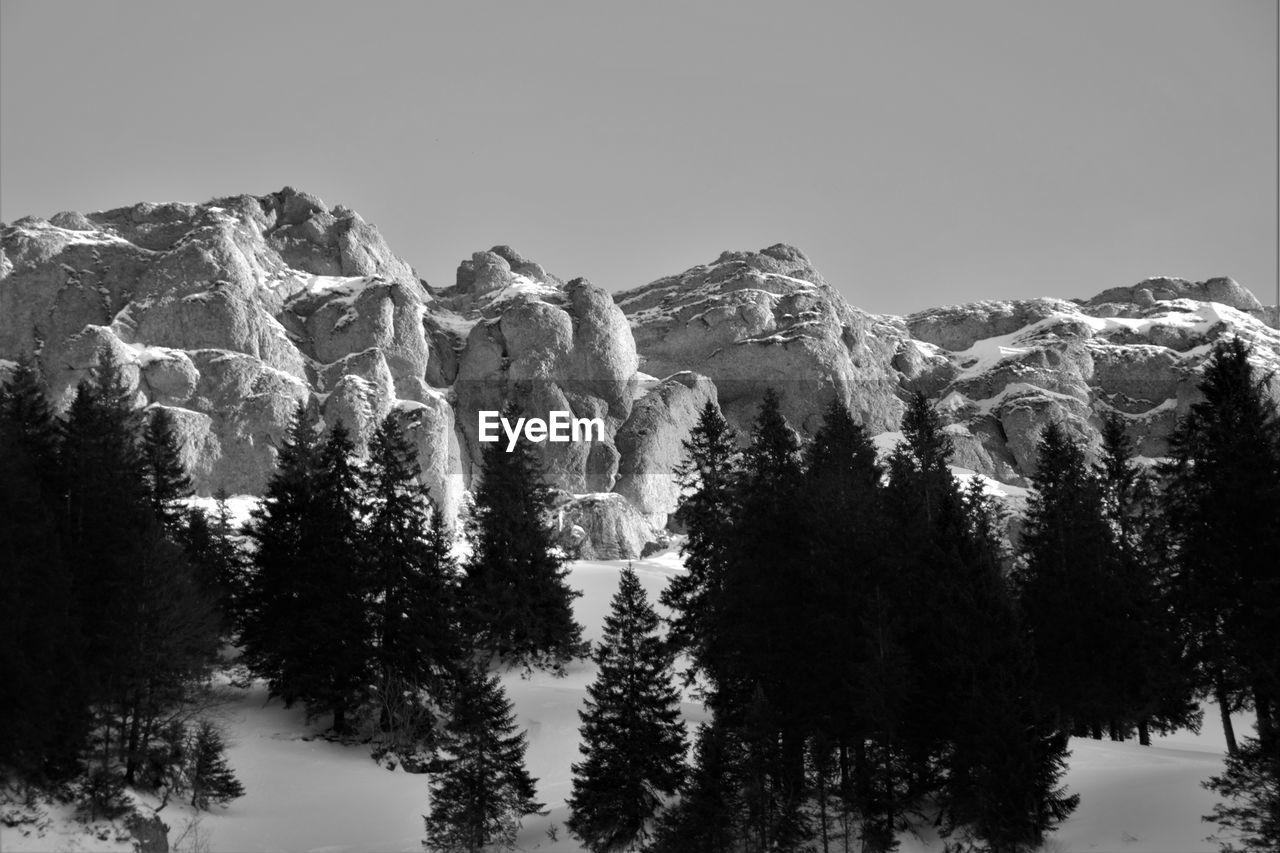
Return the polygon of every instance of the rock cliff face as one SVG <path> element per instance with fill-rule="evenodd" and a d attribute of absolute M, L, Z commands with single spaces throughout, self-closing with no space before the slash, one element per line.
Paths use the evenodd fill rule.
<path fill-rule="evenodd" d="M 563 541 L 583 556 L 630 557 L 659 539 L 679 496 L 672 477 L 685 437 L 706 404 L 718 405 L 745 434 L 765 387 L 777 388 L 791 423 L 809 436 L 832 397 L 846 403 L 882 443 L 892 440 L 908 393 L 924 392 L 944 411 L 957 445 L 955 464 L 1017 487 L 1033 471 L 1035 439 L 1042 425 L 1057 419 L 1091 443 L 1105 411 L 1123 412 L 1145 456 L 1161 456 L 1169 430 L 1194 399 L 1196 378 L 1213 340 L 1236 333 L 1255 344 L 1260 367 L 1280 369 L 1280 334 L 1272 326 L 1276 313 L 1228 278 L 1198 283 L 1164 278 L 1109 289 L 1088 300 L 1034 299 L 937 308 L 906 317 L 876 316 L 851 307 L 793 246 L 775 245 L 757 252 L 725 252 L 715 261 L 614 296 L 580 278 L 566 283 L 505 245 L 476 253 L 459 265 L 454 285 L 436 290 L 423 283 L 359 214 L 289 188 L 269 196 L 237 196 L 201 204 L 144 204 L 98 213 L 22 219 L 0 229 L 0 360 L 35 352 L 60 406 L 109 349 L 142 403 L 171 409 L 199 492 L 260 493 L 290 420 L 299 409 L 318 422 L 348 424 L 362 447 L 379 419 L 400 418 L 418 450 L 424 481 L 451 518 L 480 471 L 476 412 L 514 403 L 529 417 L 560 409 L 604 422 L 604 437 L 592 442 L 536 445 L 551 483 L 567 495 L 558 513 Z"/>

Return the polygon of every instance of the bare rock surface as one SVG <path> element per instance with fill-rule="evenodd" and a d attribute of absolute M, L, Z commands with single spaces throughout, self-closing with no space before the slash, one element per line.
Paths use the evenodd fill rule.
<path fill-rule="evenodd" d="M 1054 420 L 1094 448 L 1103 416 L 1119 411 L 1145 457 L 1163 456 L 1171 430 L 1197 399 L 1195 387 L 1214 341 L 1236 334 L 1251 344 L 1271 394 L 1280 397 L 1280 339 L 1276 313 L 1233 279 L 1152 278 L 1082 299 L 1035 298 L 939 307 L 903 317 L 873 315 L 849 305 L 798 249 L 780 243 L 758 251 L 725 251 L 716 260 L 615 295 L 583 279 L 563 280 L 506 244 L 474 253 L 460 263 L 450 286 L 432 289 L 390 249 L 375 227 L 349 209 L 287 187 L 276 194 L 232 196 L 203 203 L 145 203 L 94 213 L 67 212 L 0 225 L 0 370 L 25 352 L 37 355 L 56 405 L 63 408 L 109 351 L 139 405 L 170 409 L 198 492 L 262 493 L 292 418 L 299 411 L 318 424 L 346 423 L 362 449 L 381 418 L 399 418 L 415 447 L 424 483 L 451 521 L 478 474 L 477 412 L 515 402 L 526 416 L 546 418 L 553 409 L 602 421 L 603 435 L 581 442 L 535 444 L 548 482 L 567 496 L 558 511 L 562 543 L 584 556 L 623 559 L 655 547 L 680 497 L 672 475 L 683 456 L 682 444 L 706 404 L 717 404 L 745 439 L 766 387 L 780 392 L 785 415 L 803 438 L 811 437 L 832 398 L 845 403 L 882 445 L 896 435 L 906 399 L 921 392 L 942 411 L 956 449 L 953 464 L 1018 490 L 1034 471 L 1038 433 Z"/>
<path fill-rule="evenodd" d="M 675 470 L 684 458 L 683 445 L 707 404 L 717 405 L 716 387 L 708 378 L 692 372 L 681 372 L 655 383 L 635 404 L 628 419 L 617 433 L 616 442 L 621 458 L 618 481 L 614 490 L 625 497 L 651 525 L 661 528 L 666 526 L 669 515 L 676 511 L 680 492 L 675 480 Z"/>
<path fill-rule="evenodd" d="M 765 387 L 773 386 L 782 397 L 784 414 L 804 434 L 811 434 L 820 424 L 820 413 L 834 397 L 844 403 L 874 432 L 895 428 L 902 411 L 897 375 L 890 364 L 901 340 L 909 336 L 900 322 L 853 309 L 821 276 L 798 249 L 780 244 L 755 252 L 725 252 L 717 260 L 615 296 L 632 325 L 643 371 L 658 377 L 692 369 L 714 380 L 725 416 L 741 431 L 747 431 Z"/>

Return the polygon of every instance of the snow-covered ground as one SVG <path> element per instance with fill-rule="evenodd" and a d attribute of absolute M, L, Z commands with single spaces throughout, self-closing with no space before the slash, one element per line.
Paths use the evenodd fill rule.
<path fill-rule="evenodd" d="M 190 810 L 171 804 L 161 812 L 175 842 L 185 829 L 188 835 L 175 849 L 204 849 L 215 853 L 393 851 L 420 851 L 427 800 L 427 777 L 383 769 L 370 759 L 367 746 L 341 746 L 317 737 L 326 721 L 307 726 L 302 709 L 285 710 L 278 701 L 267 702 L 264 687 L 236 691 L 225 712 L 231 741 L 229 757 L 247 791 L 245 797 L 201 817 L 193 830 Z M 1199 783 L 1220 770 L 1223 742 L 1216 710 L 1208 709 L 1203 735 L 1184 733 L 1157 740 L 1153 747 L 1076 739 L 1066 784 L 1083 798 L 1080 807 L 1046 845 L 1046 851 L 1124 851 L 1128 853 L 1187 853 L 1217 850 L 1207 839 L 1214 827 L 1199 820 L 1213 807 L 1213 797 Z M 504 682 L 529 737 L 528 766 L 551 813 L 526 819 L 519 841 L 521 850 L 560 853 L 580 850 L 564 829 L 571 763 L 578 759 L 578 711 L 595 668 L 589 663 L 578 663 L 560 680 L 541 673 L 525 678 L 510 672 Z M 598 639 L 623 562 L 575 562 L 570 583 L 585 594 L 577 601 L 577 614 L 590 640 Z M 678 557 L 669 553 L 633 564 L 652 601 L 672 576 L 681 571 Z M 67 835 L 51 835 L 42 840 L 18 837 L 0 826 L 0 850 L 66 850 Z M 903 853 L 941 853 L 942 842 L 931 837 L 903 837 Z M 706 717 L 697 701 L 687 701 L 683 708 L 691 726 Z M 1240 720 L 1237 732 L 1249 732 L 1247 721 Z"/>

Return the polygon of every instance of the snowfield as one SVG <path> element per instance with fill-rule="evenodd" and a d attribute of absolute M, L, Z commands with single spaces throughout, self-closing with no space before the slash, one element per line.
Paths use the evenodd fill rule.
<path fill-rule="evenodd" d="M 343 746 L 323 739 L 324 717 L 308 726 L 301 708 L 285 710 L 278 700 L 267 701 L 265 688 L 259 683 L 248 689 L 234 689 L 224 717 L 230 740 L 229 758 L 248 793 L 225 808 L 201 815 L 172 802 L 161 811 L 176 851 L 205 850 L 217 853 L 386 853 L 422 850 L 423 815 L 427 810 L 427 777 L 380 768 L 370 757 L 368 746 Z M 1222 767 L 1223 742 L 1216 708 L 1207 708 L 1203 734 L 1183 733 L 1157 740 L 1153 747 L 1075 739 L 1066 783 L 1083 798 L 1080 807 L 1043 848 L 1048 852 L 1186 853 L 1218 849 L 1209 839 L 1215 827 L 1199 819 L 1213 807 L 1214 797 L 1199 784 Z M 527 762 L 549 814 L 526 818 L 519 840 L 519 850 L 559 853 L 582 850 L 564 829 L 572 763 L 578 759 L 578 711 L 596 667 L 580 661 L 560 680 L 539 672 L 525 679 L 516 671 L 503 678 L 529 740 Z M 569 584 L 583 593 L 575 608 L 588 638 L 597 641 L 624 562 L 574 562 Z M 44 838 L 22 836 L 0 825 L 0 849 L 6 852 L 71 849 L 66 817 L 52 814 Z M 632 562 L 652 602 L 681 566 L 677 554 L 668 553 Z M 943 843 L 927 832 L 903 837 L 902 853 L 941 853 Z M 682 708 L 691 728 L 707 716 L 698 701 L 688 697 Z M 81 835 L 74 849 L 95 850 L 94 839 Z M 1237 734 L 1250 733 L 1250 720 L 1237 720 Z"/>

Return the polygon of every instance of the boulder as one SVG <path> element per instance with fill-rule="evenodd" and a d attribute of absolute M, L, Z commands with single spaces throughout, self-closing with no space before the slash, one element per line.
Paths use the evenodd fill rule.
<path fill-rule="evenodd" d="M 578 559 L 614 560 L 639 558 L 648 543 L 655 541 L 660 537 L 623 495 L 613 493 L 583 494 L 572 498 L 558 508 L 557 528 L 560 532 L 560 543 L 570 555 Z"/>
<path fill-rule="evenodd" d="M 189 355 L 182 350 L 153 347 L 146 347 L 137 353 L 144 386 L 150 400 L 164 405 L 179 405 L 185 402 L 194 394 L 199 382 L 200 376 Z"/>

